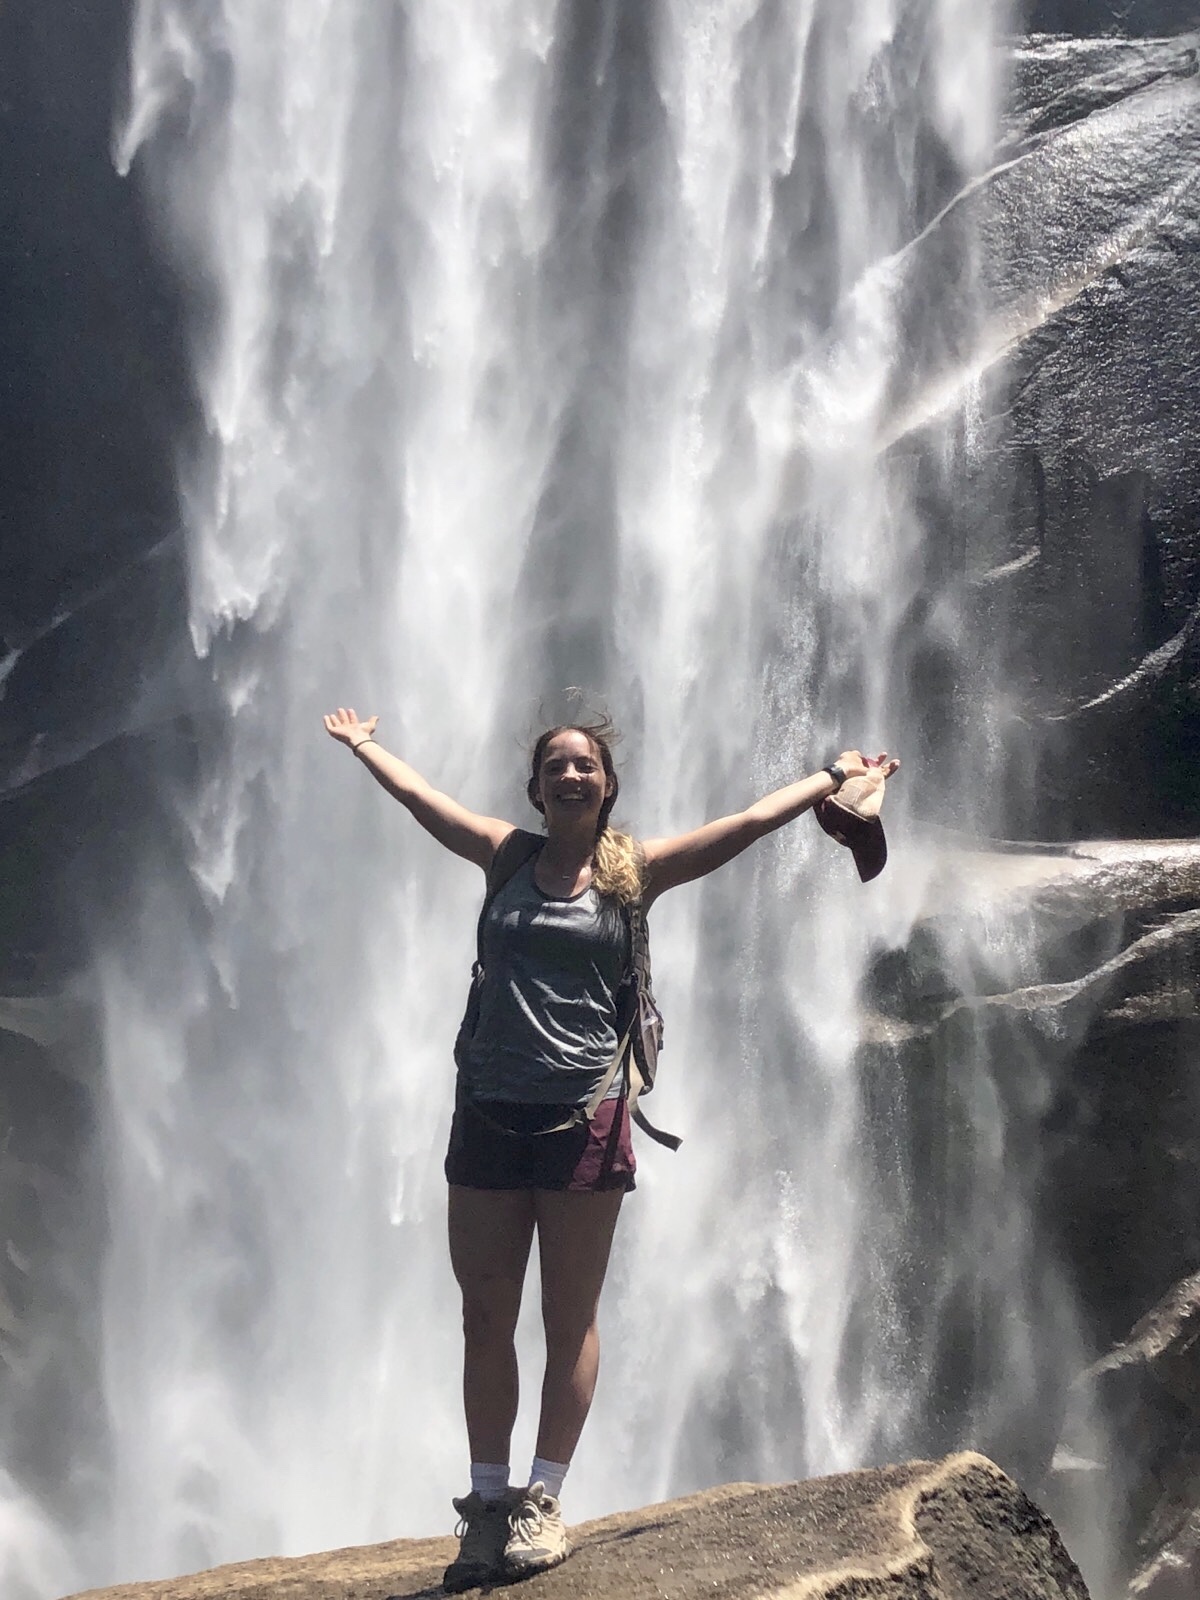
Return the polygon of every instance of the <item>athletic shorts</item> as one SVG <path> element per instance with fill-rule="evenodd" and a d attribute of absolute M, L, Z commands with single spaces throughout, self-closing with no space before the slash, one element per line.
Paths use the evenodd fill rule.
<path fill-rule="evenodd" d="M 539 1134 L 537 1129 L 552 1128 L 572 1114 L 573 1106 L 460 1101 L 455 1109 L 444 1171 L 449 1184 L 484 1190 L 539 1190 L 589 1192 L 635 1189 L 635 1165 L 628 1105 L 624 1096 L 603 1101 L 589 1124 L 582 1123 L 559 1132 Z"/>

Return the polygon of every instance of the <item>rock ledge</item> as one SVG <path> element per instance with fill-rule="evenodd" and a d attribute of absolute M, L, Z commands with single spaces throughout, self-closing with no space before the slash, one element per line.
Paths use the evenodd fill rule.
<path fill-rule="evenodd" d="M 1088 1600 L 1083 1581 L 1048 1518 L 990 1460 L 965 1452 L 937 1462 L 915 1462 L 780 1486 L 729 1485 L 669 1503 L 594 1521 L 575 1529 L 577 1552 L 567 1565 L 532 1581 L 546 1600 L 656 1600 L 703 1594 L 707 1600 L 877 1600 Z M 178 1579 L 89 1591 L 86 1600 L 389 1600 L 431 1600 L 440 1593 L 440 1573 L 455 1548 L 452 1539 L 405 1540 L 307 1557 L 252 1561 Z"/>

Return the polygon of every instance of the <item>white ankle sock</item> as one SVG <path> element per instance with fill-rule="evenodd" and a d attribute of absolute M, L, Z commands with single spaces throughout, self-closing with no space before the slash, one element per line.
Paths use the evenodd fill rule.
<path fill-rule="evenodd" d="M 539 1482 L 544 1485 L 546 1493 L 556 1499 L 561 1497 L 563 1481 L 569 1468 L 569 1463 L 559 1463 L 547 1460 L 535 1455 L 530 1472 L 530 1485 Z"/>
<path fill-rule="evenodd" d="M 510 1469 L 508 1463 L 500 1464 L 471 1462 L 470 1467 L 471 1489 L 486 1501 L 495 1501 L 503 1498 L 509 1487 Z"/>

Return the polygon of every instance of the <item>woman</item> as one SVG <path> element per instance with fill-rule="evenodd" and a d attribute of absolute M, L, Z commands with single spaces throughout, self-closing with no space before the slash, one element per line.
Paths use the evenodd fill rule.
<path fill-rule="evenodd" d="M 597 1308 L 622 1195 L 634 1187 L 634 1163 L 623 1075 L 618 1073 L 590 1119 L 583 1110 L 602 1089 L 616 1052 L 616 998 L 631 955 L 623 904 L 639 900 L 644 909 L 669 889 L 704 876 L 869 769 L 859 751 L 846 751 L 832 766 L 687 834 L 637 844 L 608 825 L 618 790 L 608 723 L 553 727 L 535 744 L 527 794 L 544 821 L 544 841 L 524 841 L 510 823 L 471 812 L 437 790 L 373 738 L 377 720 L 341 708 L 324 723 L 441 844 L 489 872 L 500 849 L 525 858 L 488 902 L 480 933 L 482 969 L 458 1046 L 459 1090 L 446 1162 L 451 1263 L 462 1295 L 465 1344 L 463 1393 L 471 1461 L 471 1493 L 456 1501 L 462 1545 L 443 1582 L 449 1592 L 552 1567 L 570 1552 L 559 1505 L 562 1484 L 591 1403 L 598 1370 Z M 527 1488 L 509 1486 L 509 1446 L 519 1398 L 514 1337 L 528 1257 L 537 1233 L 547 1351 L 536 1450 Z M 899 765 L 879 757 L 886 777 Z"/>

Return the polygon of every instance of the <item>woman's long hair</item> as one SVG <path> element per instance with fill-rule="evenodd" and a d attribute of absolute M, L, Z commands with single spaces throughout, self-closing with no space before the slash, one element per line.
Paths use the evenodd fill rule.
<path fill-rule="evenodd" d="M 633 837 L 610 826 L 609 819 L 619 793 L 619 784 L 611 749 L 618 736 L 611 721 L 605 717 L 592 722 L 560 725 L 546 730 L 537 739 L 531 756 L 531 773 L 527 787 L 528 798 L 537 810 L 542 809 L 538 793 L 541 765 L 548 743 L 560 733 L 574 731 L 584 735 L 600 759 L 610 793 L 605 798 L 598 817 L 596 842 L 593 854 L 593 885 L 598 892 L 622 903 L 631 903 L 641 898 L 644 882 L 643 858 L 640 845 Z"/>

